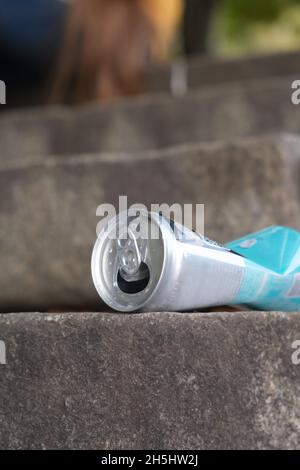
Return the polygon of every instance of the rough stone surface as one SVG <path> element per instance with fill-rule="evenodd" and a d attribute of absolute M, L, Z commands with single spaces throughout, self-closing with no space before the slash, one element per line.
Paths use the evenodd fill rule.
<path fill-rule="evenodd" d="M 294 52 L 255 56 L 241 59 L 199 58 L 192 59 L 185 62 L 178 63 L 156 67 L 149 71 L 147 78 L 147 92 L 175 91 L 172 84 L 177 73 L 182 74 L 186 79 L 186 85 L 187 91 L 191 89 L 213 84 L 220 85 L 226 83 L 265 78 L 270 78 L 284 76 L 299 75 L 300 71 L 299 51 Z"/>
<path fill-rule="evenodd" d="M 292 343 L 300 337 L 300 314 L 249 312 L 223 313 L 181 314 L 171 313 L 133 315 L 97 313 L 47 314 L 22 314 L 0 315 L 0 339 L 6 343 L 7 365 L 1 365 L 0 390 L 0 448 L 5 449 L 229 449 L 275 449 L 297 449 L 300 445 L 300 365 L 292 364 Z"/>
<path fill-rule="evenodd" d="M 100 219 L 96 214 L 96 208 L 103 203 L 110 203 L 117 207 L 119 195 L 128 195 L 128 205 L 135 203 L 144 203 L 149 209 L 152 203 L 192 203 L 205 204 L 205 234 L 222 243 L 273 224 L 290 225 L 299 228 L 299 199 L 298 190 L 299 142 L 297 138 L 271 137 L 248 139 L 227 144 L 194 145 L 159 151 L 137 154 L 133 157 L 124 155 L 81 156 L 62 161 L 49 159 L 42 165 L 24 165 L 14 169 L 0 171 L 0 242 L 2 269 L 0 273 L 0 311 L 41 310 L 52 308 L 79 308 L 100 309 L 100 303 L 92 283 L 90 271 L 90 260 L 92 248 L 96 237 L 96 227 Z"/>
<path fill-rule="evenodd" d="M 63 155 L 103 151 L 124 152 L 138 151 L 148 149 L 156 149 L 173 145 L 202 141 L 228 140 L 235 137 L 282 131 L 298 132 L 300 127 L 300 108 L 291 103 L 291 89 L 292 77 L 286 78 L 253 81 L 249 83 L 208 87 L 198 91 L 193 91 L 184 97 L 175 99 L 166 94 L 126 101 L 114 105 L 86 107 L 76 111 L 60 108 L 54 108 L 47 111 L 30 111 L 4 114 L 0 119 L 1 167 L 11 166 L 21 161 L 32 162 L 41 161 L 44 155 Z"/>

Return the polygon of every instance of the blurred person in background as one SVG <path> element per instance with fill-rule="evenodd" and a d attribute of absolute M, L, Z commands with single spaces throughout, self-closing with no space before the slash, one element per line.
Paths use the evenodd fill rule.
<path fill-rule="evenodd" d="M 51 100 L 55 102 L 67 101 L 72 102 L 82 102 L 94 100 L 105 101 L 124 95 L 134 95 L 143 91 L 143 80 L 146 69 L 153 63 L 166 59 L 171 45 L 178 28 L 182 12 L 182 0 L 72 0 L 66 23 L 64 40 L 55 77 Z"/>
<path fill-rule="evenodd" d="M 0 79 L 6 81 L 9 104 L 29 101 L 33 104 L 42 101 L 41 95 L 33 97 L 37 90 L 46 89 L 50 102 L 61 103 L 76 103 L 94 100 L 105 101 L 124 95 L 132 95 L 143 91 L 143 78 L 146 68 L 152 63 L 166 58 L 181 19 L 183 0 L 0 0 Z"/>

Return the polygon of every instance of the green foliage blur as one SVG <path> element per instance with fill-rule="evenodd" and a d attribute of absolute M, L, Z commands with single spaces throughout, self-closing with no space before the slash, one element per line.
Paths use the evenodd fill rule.
<path fill-rule="evenodd" d="M 300 50 L 300 0 L 220 0 L 216 9 L 212 23 L 210 38 L 209 40 L 211 52 L 219 56 L 235 56 L 298 49 Z"/>

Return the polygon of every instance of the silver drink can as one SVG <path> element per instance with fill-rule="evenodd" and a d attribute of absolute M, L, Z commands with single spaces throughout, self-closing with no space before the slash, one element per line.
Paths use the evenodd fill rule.
<path fill-rule="evenodd" d="M 133 217 L 127 212 L 120 213 L 117 217 L 111 219 L 99 235 L 94 247 L 91 264 L 93 281 L 102 300 L 113 309 L 123 312 L 142 311 L 184 311 L 232 303 L 239 291 L 244 274 L 245 268 L 243 257 L 216 243 L 157 213 L 142 211 Z"/>

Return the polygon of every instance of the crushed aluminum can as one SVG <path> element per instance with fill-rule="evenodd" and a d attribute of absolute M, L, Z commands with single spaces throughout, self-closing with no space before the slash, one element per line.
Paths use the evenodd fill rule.
<path fill-rule="evenodd" d="M 224 305 L 244 305 L 253 309 L 295 311 L 300 309 L 300 233 L 290 228 L 273 226 L 222 246 L 157 213 L 142 212 L 137 216 L 130 216 L 126 211 L 109 221 L 98 237 L 93 251 L 91 264 L 93 281 L 102 300 L 113 309 L 123 312 L 144 311 L 186 311 Z"/>

